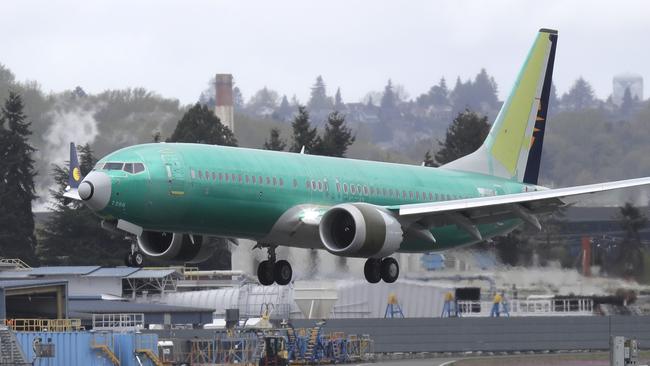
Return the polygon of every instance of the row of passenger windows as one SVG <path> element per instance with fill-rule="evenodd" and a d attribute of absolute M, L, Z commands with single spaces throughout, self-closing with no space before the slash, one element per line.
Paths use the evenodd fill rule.
<path fill-rule="evenodd" d="M 108 170 L 122 170 L 129 173 L 135 174 L 141 172 L 145 170 L 143 163 L 133 163 L 111 162 L 106 162 L 101 169 Z"/>
<path fill-rule="evenodd" d="M 342 183 L 336 182 L 336 188 L 338 193 L 343 193 L 347 194 L 393 198 L 398 198 L 414 200 L 431 201 L 440 201 L 461 199 L 470 197 L 450 194 L 444 194 L 422 191 L 401 190 L 390 188 L 369 187 L 366 185 Z M 205 170 L 197 170 L 191 169 L 191 175 L 192 179 L 210 180 L 214 181 L 253 184 L 263 184 L 284 187 L 284 182 L 283 178 L 231 173 L 218 173 Z M 307 190 L 322 192 L 329 192 L 329 185 L 327 180 L 307 180 L 305 186 Z M 298 184 L 297 179 L 293 179 L 293 188 L 297 188 Z"/>
<path fill-rule="evenodd" d="M 342 183 L 337 182 L 336 184 L 337 192 L 349 193 L 367 196 L 375 196 L 391 198 L 400 198 L 400 190 L 391 188 L 369 187 L 366 185 Z M 401 198 L 404 199 L 428 201 L 439 201 L 460 199 L 465 197 L 459 195 L 441 194 L 423 191 L 401 190 Z M 318 184 L 320 187 L 320 182 Z"/>
<path fill-rule="evenodd" d="M 192 179 L 211 180 L 213 181 L 226 182 L 253 184 L 262 184 L 278 186 L 284 186 L 284 182 L 283 178 L 264 176 L 247 175 L 232 173 L 218 173 L 205 170 L 206 171 L 190 169 Z"/>

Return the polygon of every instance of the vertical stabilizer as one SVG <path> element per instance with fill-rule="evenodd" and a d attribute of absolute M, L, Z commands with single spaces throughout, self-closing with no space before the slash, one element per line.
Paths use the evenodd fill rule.
<path fill-rule="evenodd" d="M 473 153 L 442 166 L 443 168 L 487 174 L 536 185 L 538 178 L 552 78 L 553 67 L 557 40 L 557 30 L 540 29 L 526 60 L 508 97 L 504 103 L 483 145 Z"/>

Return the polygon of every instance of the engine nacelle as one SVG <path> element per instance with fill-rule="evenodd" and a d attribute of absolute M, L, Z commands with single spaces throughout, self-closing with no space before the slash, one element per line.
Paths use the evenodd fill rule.
<path fill-rule="evenodd" d="M 192 263 L 199 263 L 209 258 L 213 251 L 213 246 L 209 245 L 202 235 L 192 235 L 193 241 L 189 234 L 165 232 L 144 231 L 137 239 L 137 243 L 139 248 L 146 256 L 159 259 Z"/>
<path fill-rule="evenodd" d="M 370 257 L 378 258 L 390 255 L 399 249 L 403 239 L 403 233 L 400 223 L 387 211 L 374 205 L 362 203 L 347 203 L 332 207 L 324 213 L 319 225 L 319 234 L 322 242 L 328 251 L 333 254 L 343 256 L 371 258 Z"/>

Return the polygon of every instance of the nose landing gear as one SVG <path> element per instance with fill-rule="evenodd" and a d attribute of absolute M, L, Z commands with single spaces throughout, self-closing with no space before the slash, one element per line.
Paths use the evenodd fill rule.
<path fill-rule="evenodd" d="M 144 257 L 143 253 L 139 251 L 137 245 L 134 240 L 131 244 L 130 252 L 126 255 L 125 260 L 125 265 L 128 267 L 136 267 L 140 268 L 144 266 Z"/>
<path fill-rule="evenodd" d="M 266 286 L 271 285 L 275 282 L 279 285 L 286 285 L 290 283 L 292 278 L 292 269 L 290 263 L 285 260 L 276 261 L 276 256 L 275 252 L 276 246 L 268 246 L 268 260 L 262 261 L 259 265 L 257 271 L 258 280 L 261 284 Z"/>

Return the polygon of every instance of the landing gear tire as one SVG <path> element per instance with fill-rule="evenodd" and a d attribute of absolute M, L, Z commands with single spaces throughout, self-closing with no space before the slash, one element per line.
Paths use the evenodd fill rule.
<path fill-rule="evenodd" d="M 399 264 L 393 257 L 388 257 L 381 260 L 380 268 L 380 272 L 381 278 L 384 282 L 389 283 L 394 283 L 398 279 L 399 275 Z"/>
<path fill-rule="evenodd" d="M 137 267 L 141 267 L 140 268 L 144 266 L 144 255 L 140 252 L 136 252 L 132 254 L 132 260 L 133 266 Z"/>
<path fill-rule="evenodd" d="M 364 273 L 366 280 L 370 283 L 378 283 L 382 278 L 380 269 L 381 265 L 381 259 L 369 258 L 366 262 L 364 266 Z"/>
<path fill-rule="evenodd" d="M 259 282 L 263 285 L 266 286 L 272 285 L 274 282 L 274 267 L 275 267 L 273 263 L 267 260 L 260 262 L 257 270 L 257 274 Z"/>
<path fill-rule="evenodd" d="M 133 262 L 133 255 L 132 253 L 128 253 L 125 257 L 124 262 L 127 267 L 132 267 L 134 265 Z"/>
<path fill-rule="evenodd" d="M 286 285 L 290 283 L 292 278 L 292 270 L 291 266 L 289 262 L 285 260 L 280 260 L 275 263 L 274 268 L 274 278 L 275 282 L 279 285 Z"/>

